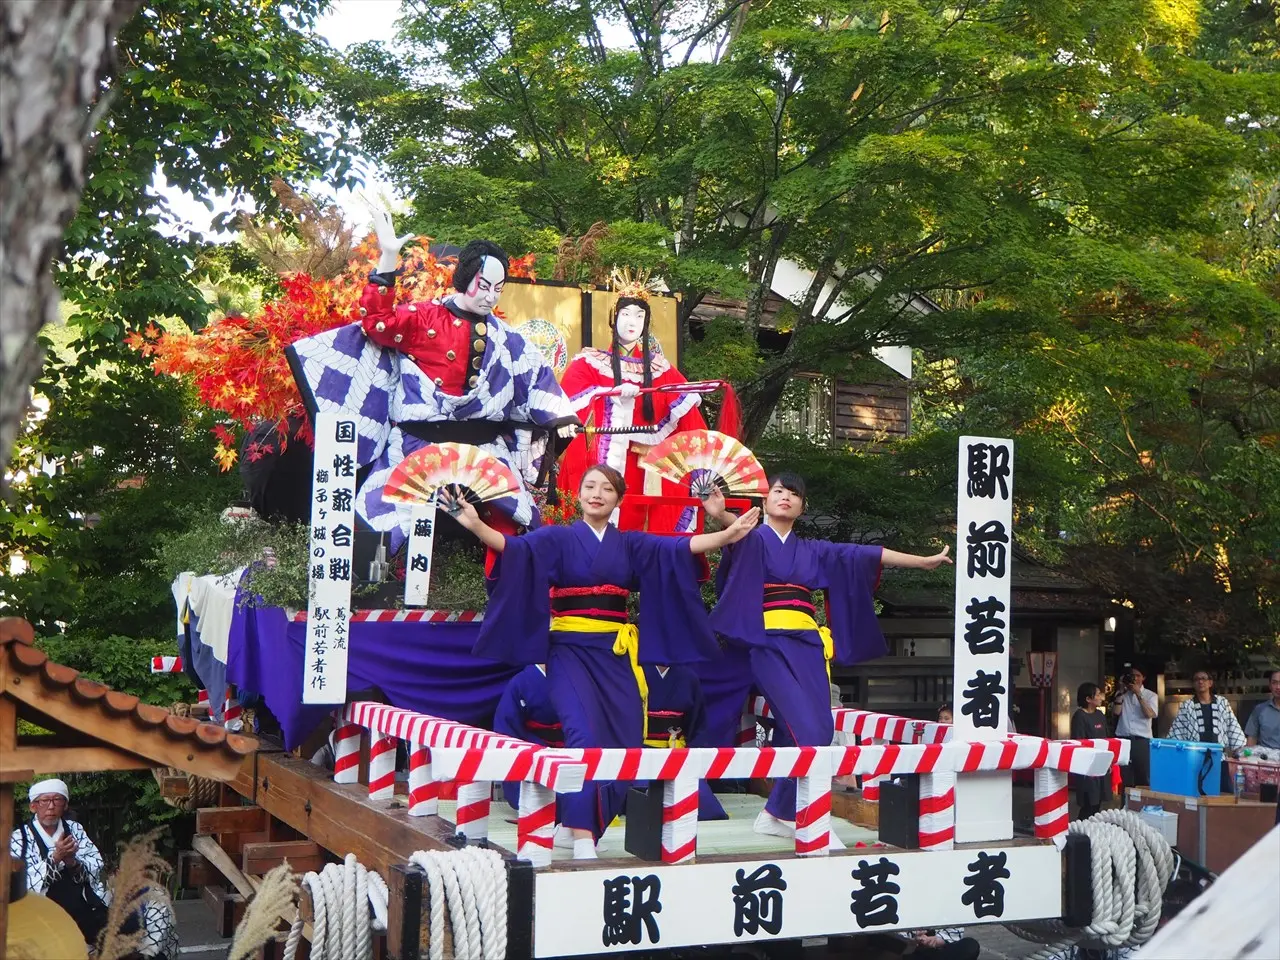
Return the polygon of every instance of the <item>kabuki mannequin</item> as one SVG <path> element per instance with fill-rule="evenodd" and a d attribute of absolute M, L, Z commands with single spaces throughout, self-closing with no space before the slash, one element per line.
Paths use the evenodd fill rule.
<path fill-rule="evenodd" d="M 609 350 L 586 347 L 573 358 L 560 381 L 578 417 L 585 423 L 590 419 L 592 428 L 613 431 L 635 426 L 635 432 L 600 433 L 586 431 L 569 445 L 561 464 L 560 487 L 566 499 L 574 496 L 586 467 L 603 462 L 622 473 L 630 491 L 650 495 L 689 496 L 688 483 L 674 484 L 640 468 L 639 461 L 649 448 L 676 432 L 707 428 L 695 393 L 659 393 L 640 395 L 641 388 L 685 383 L 687 378 L 659 351 L 654 353 L 650 339 L 651 296 L 647 280 L 624 271 L 614 274 L 613 291 L 618 296 L 611 324 L 612 337 Z M 648 508 L 639 503 L 622 505 L 614 521 L 621 530 L 646 529 L 652 533 L 693 530 L 694 509 L 675 506 Z M 618 388 L 620 396 L 603 395 Z"/>
<path fill-rule="evenodd" d="M 289 349 L 293 370 L 310 408 L 357 414 L 358 463 L 371 469 L 358 487 L 356 513 L 376 531 L 391 532 L 393 550 L 406 538 L 413 508 L 384 500 L 382 490 L 393 469 L 404 457 L 428 443 L 459 442 L 479 446 L 509 465 L 527 484 L 520 495 L 488 503 L 487 513 L 505 530 L 537 526 L 540 519 L 529 490 L 545 476 L 559 445 L 574 436 L 579 421 L 540 351 L 494 314 L 507 278 L 508 259 L 500 247 L 490 241 L 474 240 L 461 250 L 454 275 L 455 293 L 438 301 L 396 304 L 393 293 L 400 250 L 411 236 L 397 237 L 389 213 L 375 213 L 375 227 L 381 251 L 377 270 L 370 277 L 359 303 L 360 322 L 298 341 Z"/>

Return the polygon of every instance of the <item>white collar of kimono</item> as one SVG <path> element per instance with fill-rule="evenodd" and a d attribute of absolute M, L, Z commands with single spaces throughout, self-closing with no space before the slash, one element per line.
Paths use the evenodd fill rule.
<path fill-rule="evenodd" d="M 598 540 L 602 542 L 610 526 L 609 522 L 598 530 L 584 520 L 582 522 L 594 533 Z"/>
<path fill-rule="evenodd" d="M 781 532 L 766 520 L 765 527 L 773 532 L 779 539 L 782 543 L 786 542 L 792 531 Z"/>
<path fill-rule="evenodd" d="M 658 666 L 656 667 L 658 674 L 664 679 L 669 671 L 669 666 Z"/>
<path fill-rule="evenodd" d="M 540 663 L 535 665 L 539 672 L 546 676 L 546 665 Z"/>
<path fill-rule="evenodd" d="M 38 831 L 48 849 L 51 850 L 62 837 L 65 832 L 64 826 L 61 818 L 53 834 L 46 832 L 39 822 L 33 819 L 33 825 L 36 831 Z"/>

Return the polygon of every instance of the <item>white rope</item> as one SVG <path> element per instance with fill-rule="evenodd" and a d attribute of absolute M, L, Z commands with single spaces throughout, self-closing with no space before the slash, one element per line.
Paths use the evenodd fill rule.
<path fill-rule="evenodd" d="M 453 940 L 452 955 L 457 958 L 499 960 L 507 956 L 506 869 L 502 858 L 496 851 L 474 847 L 450 851 L 418 851 L 409 860 L 424 870 L 430 907 L 428 959 L 445 960 L 444 929 L 446 903 Z"/>
<path fill-rule="evenodd" d="M 342 864 L 329 863 L 319 873 L 309 872 L 303 877 L 302 884 L 310 892 L 313 910 L 311 949 L 311 960 L 369 960 L 372 956 L 372 929 L 386 931 L 388 890 L 385 881 L 375 872 L 368 871 L 352 854 L 348 854 Z M 284 960 L 294 960 L 301 939 L 304 925 L 299 911 L 291 927 L 284 949 Z"/>
<path fill-rule="evenodd" d="M 1012 932 L 1025 939 L 1047 945 L 1025 960 L 1043 960 L 1060 955 L 1073 946 L 1109 950 L 1138 946 L 1152 937 L 1159 923 L 1163 893 L 1174 871 L 1174 853 L 1162 836 L 1132 811 L 1109 810 L 1099 813 L 1088 820 L 1069 824 L 1068 832 L 1087 836 L 1090 840 L 1093 907 L 1092 922 L 1084 928 L 1068 928 L 1058 920 L 1032 925 L 1006 924 Z"/>

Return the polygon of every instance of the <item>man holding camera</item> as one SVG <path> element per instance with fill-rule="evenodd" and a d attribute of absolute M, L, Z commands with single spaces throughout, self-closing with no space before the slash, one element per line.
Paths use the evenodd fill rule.
<path fill-rule="evenodd" d="M 1150 766 L 1150 741 L 1153 736 L 1153 721 L 1158 711 L 1158 695 L 1144 687 L 1144 674 L 1138 669 L 1130 667 L 1121 677 L 1113 703 L 1113 712 L 1117 715 L 1116 736 L 1131 740 L 1130 764 L 1121 768 L 1125 787 L 1148 786 Z"/>

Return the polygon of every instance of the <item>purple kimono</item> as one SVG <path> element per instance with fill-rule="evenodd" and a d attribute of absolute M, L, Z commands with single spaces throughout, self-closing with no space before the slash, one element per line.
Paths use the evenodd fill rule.
<path fill-rule="evenodd" d="M 564 527 L 543 527 L 518 537 L 509 536 L 493 574 L 493 591 L 474 653 L 479 656 L 514 664 L 546 663 L 551 702 L 563 726 L 566 747 L 637 747 L 643 745 L 643 717 L 639 689 L 628 656 L 612 652 L 619 629 L 627 624 L 627 594 L 639 589 L 639 660 L 643 663 L 689 663 L 720 655 L 697 584 L 698 568 L 686 539 L 620 531 L 610 525 L 601 538 L 583 521 Z M 583 792 L 560 797 L 561 821 L 566 827 L 592 830 L 597 839 L 623 806 L 627 784 L 587 785 Z M 602 629 L 588 632 L 547 629 L 555 617 L 597 621 Z"/>
<path fill-rule="evenodd" d="M 545 746 L 564 747 L 563 727 L 550 699 L 550 686 L 543 668 L 537 665 L 529 665 L 509 682 L 496 709 L 492 728 L 495 732 Z M 504 795 L 511 806 L 518 809 L 519 783 L 503 783 Z"/>
<path fill-rule="evenodd" d="M 675 665 L 668 666 L 664 676 L 657 666 L 646 665 L 645 671 L 648 688 L 648 723 L 646 747 L 668 748 L 673 734 L 690 747 L 713 745 L 702 741 L 705 730 L 705 701 L 697 674 L 687 666 Z M 706 780 L 699 783 L 699 820 L 719 820 L 729 818 Z"/>
<path fill-rule="evenodd" d="M 719 715 L 709 717 L 709 736 L 722 745 L 732 744 L 742 707 L 753 687 L 766 697 L 776 718 L 773 746 L 830 745 L 835 734 L 822 640 L 817 630 L 765 629 L 765 609 L 813 613 L 812 590 L 828 591 L 828 624 L 834 639 L 834 663 L 850 666 L 884 655 L 888 649 L 876 618 L 873 597 L 881 569 L 882 548 L 799 538 L 793 532 L 785 540 L 765 524 L 724 552 L 718 574 L 720 599 L 711 615 L 712 627 L 729 644 L 729 664 L 709 665 L 708 686 L 716 691 Z M 795 820 L 795 780 L 778 780 L 765 808 L 779 820 Z"/>

